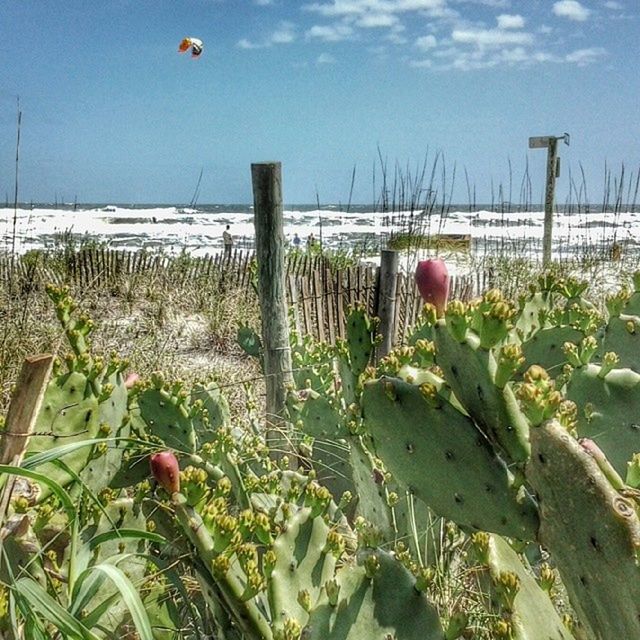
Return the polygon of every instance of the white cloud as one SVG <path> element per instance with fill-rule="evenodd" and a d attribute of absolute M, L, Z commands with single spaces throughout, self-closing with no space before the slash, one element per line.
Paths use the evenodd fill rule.
<path fill-rule="evenodd" d="M 295 25 L 290 22 L 281 22 L 278 28 L 268 36 L 259 42 L 251 41 L 245 38 L 239 40 L 236 44 L 236 46 L 242 49 L 258 49 L 280 44 L 289 44 L 295 41 L 296 39 Z"/>
<path fill-rule="evenodd" d="M 277 30 L 270 35 L 269 43 L 276 44 L 287 44 L 292 42 L 296 39 L 295 30 L 295 24 L 288 22 L 282 22 Z"/>
<path fill-rule="evenodd" d="M 327 53 L 321 53 L 316 60 L 316 64 L 320 65 L 325 64 L 333 64 L 337 61 L 336 60 L 333 56 Z"/>
<path fill-rule="evenodd" d="M 532 34 L 525 32 L 515 32 L 496 29 L 454 29 L 451 36 L 453 41 L 458 43 L 471 44 L 481 47 L 500 47 L 506 45 L 520 45 L 531 44 L 533 41 Z"/>
<path fill-rule="evenodd" d="M 429 50 L 435 48 L 437 45 L 437 41 L 434 35 L 427 35 L 418 38 L 415 42 L 415 44 L 419 49 L 424 50 Z"/>
<path fill-rule="evenodd" d="M 255 43 L 245 38 L 243 38 L 237 42 L 236 46 L 242 49 L 253 49 L 260 48 L 261 45 Z"/>
<path fill-rule="evenodd" d="M 523 29 L 525 22 L 524 17 L 520 15 L 502 14 L 497 16 L 497 23 L 499 29 Z"/>
<path fill-rule="evenodd" d="M 610 0 L 604 3 L 605 8 L 613 10 L 621 10 L 623 9 L 623 5 L 621 3 L 614 0 Z"/>
<path fill-rule="evenodd" d="M 606 50 L 600 47 L 593 47 L 591 48 L 579 49 L 570 53 L 565 56 L 565 62 L 574 63 L 580 66 L 584 66 L 593 62 L 604 55 L 606 55 Z"/>
<path fill-rule="evenodd" d="M 555 2 L 552 9 L 554 14 L 560 17 L 565 17 L 571 20 L 578 21 L 586 21 L 591 12 L 588 8 L 584 7 L 581 3 L 576 0 L 560 0 Z"/>
<path fill-rule="evenodd" d="M 367 13 L 357 20 L 355 24 L 358 26 L 366 28 L 377 28 L 390 27 L 395 25 L 398 23 L 398 19 L 395 15 L 387 13 Z"/>
<path fill-rule="evenodd" d="M 429 11 L 438 11 L 446 9 L 447 0 L 333 0 L 329 2 L 318 2 L 302 6 L 304 9 L 315 12 L 328 17 L 343 16 L 353 16 L 362 15 L 369 12 L 377 13 L 399 13 L 424 10 Z"/>
<path fill-rule="evenodd" d="M 341 24 L 337 24 L 333 25 L 313 25 L 306 33 L 307 38 L 316 38 L 324 41 L 333 42 L 344 40 L 353 36 L 353 28 L 347 25 Z"/>

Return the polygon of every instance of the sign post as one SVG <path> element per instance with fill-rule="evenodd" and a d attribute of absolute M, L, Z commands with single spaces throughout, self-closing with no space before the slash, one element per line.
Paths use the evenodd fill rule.
<path fill-rule="evenodd" d="M 545 201 L 544 231 L 543 236 L 543 265 L 547 265 L 551 261 L 552 249 L 552 236 L 553 214 L 555 194 L 555 183 L 556 179 L 559 175 L 559 160 L 557 152 L 557 144 L 558 140 L 564 140 L 565 144 L 569 145 L 570 137 L 567 132 L 562 136 L 541 136 L 529 138 L 529 148 L 548 148 L 546 178 Z"/>

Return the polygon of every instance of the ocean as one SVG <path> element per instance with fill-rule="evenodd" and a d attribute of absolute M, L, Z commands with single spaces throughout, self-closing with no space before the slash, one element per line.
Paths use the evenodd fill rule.
<path fill-rule="evenodd" d="M 33 249 L 54 248 L 71 240 L 77 243 L 101 243 L 114 249 L 162 251 L 171 254 L 186 252 L 196 257 L 222 251 L 222 233 L 228 223 L 237 247 L 251 249 L 254 241 L 253 207 L 249 205 L 199 205 L 189 208 L 167 205 L 34 205 L 0 208 L 0 252 L 25 252 Z M 302 239 L 302 247 L 311 233 L 329 249 L 355 250 L 370 255 L 378 253 L 391 235 L 410 232 L 426 234 L 461 234 L 470 236 L 471 252 L 478 256 L 498 254 L 540 259 L 542 248 L 544 213 L 541 207 L 510 207 L 505 204 L 498 208 L 458 206 L 436 207 L 431 211 L 383 211 L 371 205 L 339 206 L 296 205 L 284 207 L 284 233 L 286 241 L 291 242 L 295 232 Z M 616 244 L 627 253 L 636 251 L 640 243 L 640 207 L 636 206 L 592 207 L 560 207 L 554 218 L 553 235 L 553 257 L 559 259 L 607 253 Z"/>

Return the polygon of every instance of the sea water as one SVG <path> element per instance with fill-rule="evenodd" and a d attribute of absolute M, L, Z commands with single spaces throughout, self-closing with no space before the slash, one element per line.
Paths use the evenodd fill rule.
<path fill-rule="evenodd" d="M 28 205 L 0 208 L 0 251 L 23 253 L 31 249 L 54 248 L 70 241 L 77 243 L 94 242 L 114 249 L 133 250 L 156 250 L 172 254 L 184 251 L 195 256 L 218 253 L 223 249 L 222 234 L 228 224 L 237 247 L 251 250 L 254 242 L 253 208 L 249 205 L 199 205 L 192 208 L 164 205 L 101 205 Z M 338 206 L 297 205 L 283 207 L 285 242 L 291 243 L 296 232 L 303 248 L 311 233 L 325 248 L 355 251 L 375 256 L 393 234 L 412 232 L 425 235 L 444 234 L 469 235 L 470 251 L 475 255 L 506 255 L 540 259 L 545 218 L 542 208 L 503 207 L 499 210 L 477 207 L 472 212 L 469 207 L 452 205 L 429 211 L 385 211 L 370 205 Z M 584 206 L 577 210 L 573 207 L 557 210 L 553 222 L 553 258 L 563 258 L 609 252 L 615 244 L 627 253 L 636 251 L 640 243 L 640 209 L 636 206 L 609 208 Z"/>

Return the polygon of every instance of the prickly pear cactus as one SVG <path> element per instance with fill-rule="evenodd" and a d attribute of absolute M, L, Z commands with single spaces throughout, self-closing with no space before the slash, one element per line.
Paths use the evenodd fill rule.
<path fill-rule="evenodd" d="M 64 445 L 100 437 L 100 417 L 98 398 L 93 394 L 88 377 L 82 373 L 73 371 L 53 378 L 49 383 L 35 427 L 35 435 L 29 440 L 28 453 L 44 452 Z M 78 449 L 60 458 L 73 472 L 78 473 L 86 467 L 93 455 L 92 447 L 88 446 Z M 74 477 L 62 468 L 52 463 L 47 463 L 38 469 L 63 486 L 68 485 Z M 40 498 L 44 498 L 50 493 L 47 487 L 42 487 Z"/>
<path fill-rule="evenodd" d="M 376 451 L 394 477 L 440 515 L 479 530 L 486 530 L 522 539 L 535 539 L 538 523 L 536 504 L 526 493 L 520 493 L 503 461 L 497 457 L 490 443 L 470 419 L 442 400 L 433 386 L 425 385 L 421 388 L 393 378 L 383 378 L 366 384 L 363 396 L 363 409 L 366 428 L 372 439 Z"/>
<path fill-rule="evenodd" d="M 195 384 L 191 391 L 191 404 L 201 403 L 206 412 L 206 418 L 200 423 L 196 422 L 196 431 L 199 443 L 211 441 L 216 438 L 216 430 L 221 427 L 228 426 L 231 422 L 229 405 L 226 398 L 222 392 L 219 385 L 215 382 L 210 382 L 207 384 Z"/>
<path fill-rule="evenodd" d="M 532 570 L 503 537 L 482 532 L 472 535 L 472 546 L 480 564 L 474 570 L 483 590 L 490 600 L 490 610 L 495 611 L 500 617 L 493 627 L 499 626 L 514 640 L 537 640 L 542 637 L 548 640 L 573 640 L 573 636 L 564 625 L 551 600 L 550 594 L 553 584 L 553 574 L 548 565 L 543 565 L 541 571 L 541 582 L 547 582 L 541 586 L 535 579 Z"/>
<path fill-rule="evenodd" d="M 337 572 L 334 580 L 325 587 L 322 599 L 311 613 L 307 627 L 310 640 L 356 640 L 360 638 L 402 638 L 406 640 L 444 640 L 444 635 L 436 612 L 424 595 L 416 587 L 416 580 L 407 570 L 387 553 L 381 550 L 363 549 L 358 555 L 357 563 L 347 564 Z"/>
<path fill-rule="evenodd" d="M 136 395 L 137 405 L 134 409 L 134 419 L 143 432 L 160 440 L 168 447 L 187 452 L 196 452 L 196 432 L 193 418 L 199 418 L 202 411 L 201 407 L 190 404 L 188 394 L 180 381 L 169 385 L 160 375 L 154 375 L 148 386 L 141 386 L 136 389 Z"/>
<path fill-rule="evenodd" d="M 508 377 L 502 384 L 496 384 L 498 364 L 491 350 L 482 347 L 480 338 L 470 331 L 465 333 L 462 341 L 455 339 L 451 333 L 447 324 L 440 322 L 434 326 L 435 341 L 437 350 L 437 361 L 444 371 L 446 379 L 456 397 L 478 426 L 493 443 L 506 454 L 508 460 L 521 463 L 527 459 L 529 454 L 528 433 L 528 424 L 519 409 L 511 388 L 508 384 Z"/>
<path fill-rule="evenodd" d="M 350 359 L 351 369 L 356 380 L 363 373 L 370 361 L 374 350 L 375 336 L 377 321 L 369 317 L 363 306 L 355 306 L 350 312 L 347 319 L 347 336 L 346 340 Z"/>
<path fill-rule="evenodd" d="M 531 431 L 532 456 L 527 471 L 527 476 L 539 499 L 541 518 L 539 539 L 544 546 L 551 551 L 572 604 L 591 639 L 640 638 L 640 570 L 638 559 L 640 544 L 640 523 L 635 502 L 614 488 L 592 455 L 575 440 L 565 428 L 555 421 L 548 421 Z"/>
<path fill-rule="evenodd" d="M 577 415 L 576 430 L 579 436 L 591 438 L 601 447 L 618 473 L 624 476 L 627 464 L 633 454 L 640 451 L 640 374 L 628 369 L 615 368 L 607 371 L 609 367 L 593 364 L 588 364 L 574 368 L 567 385 L 566 397 L 577 404 Z"/>

